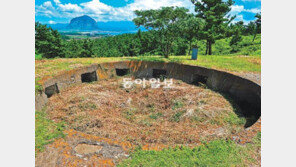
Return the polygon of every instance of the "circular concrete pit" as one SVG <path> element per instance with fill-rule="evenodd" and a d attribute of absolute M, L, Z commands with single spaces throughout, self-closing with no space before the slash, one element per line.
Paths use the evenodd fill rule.
<path fill-rule="evenodd" d="M 127 62 L 118 62 L 97 64 L 69 71 L 47 80 L 42 83 L 44 90 L 41 94 L 37 95 L 35 99 L 35 106 L 36 110 L 41 110 L 44 105 L 48 102 L 48 98 L 75 83 L 91 82 L 115 77 L 116 76 L 124 76 L 128 74 L 133 76 L 136 78 L 149 78 L 163 76 L 180 80 L 189 84 L 196 85 L 199 83 L 203 83 L 209 88 L 217 92 L 219 92 L 229 96 L 242 110 L 243 115 L 248 118 L 252 118 L 246 123 L 246 127 L 249 127 L 259 119 L 261 115 L 261 85 L 241 77 L 228 73 L 211 69 L 195 66 L 186 65 L 175 63 L 149 62 L 139 61 L 129 61 Z"/>
<path fill-rule="evenodd" d="M 152 147 L 163 148 L 169 146 L 184 145 L 195 146 L 202 140 L 213 140 L 221 138 L 230 139 L 242 144 L 248 142 L 260 131 L 261 101 L 261 86 L 249 80 L 225 72 L 194 66 L 173 63 L 131 61 L 127 62 L 101 63 L 69 71 L 47 80 L 42 83 L 44 91 L 36 96 L 36 111 L 47 105 L 47 112 L 53 121 L 66 121 L 73 130 L 83 134 L 91 135 L 128 143 L 132 145 L 141 145 L 148 148 Z M 72 148 L 73 155 L 83 158 L 95 155 L 105 158 L 114 159 L 119 156 L 105 150 L 112 150 L 111 147 L 122 155 L 127 156 L 128 152 L 119 144 L 98 145 L 93 139 L 88 143 L 80 143 L 76 141 Z M 141 79 L 162 78 L 172 78 L 174 88 L 170 89 L 159 88 L 154 90 L 149 83 L 146 88 L 139 84 L 127 89 L 122 86 L 123 78 Z"/>

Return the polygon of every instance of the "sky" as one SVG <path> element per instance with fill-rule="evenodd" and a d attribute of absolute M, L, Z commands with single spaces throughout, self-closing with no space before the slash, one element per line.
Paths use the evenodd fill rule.
<path fill-rule="evenodd" d="M 72 18 L 84 15 L 88 15 L 93 18 L 97 21 L 131 21 L 135 16 L 133 11 L 138 10 L 158 9 L 165 6 L 176 6 L 189 8 L 190 12 L 194 12 L 194 6 L 190 0 L 35 0 L 35 20 L 45 24 L 69 23 Z M 240 21 L 244 21 L 246 24 L 254 19 L 255 14 L 261 12 L 261 0 L 234 0 L 235 2 L 230 13 L 232 15 L 237 15 L 237 16 L 234 22 Z"/>

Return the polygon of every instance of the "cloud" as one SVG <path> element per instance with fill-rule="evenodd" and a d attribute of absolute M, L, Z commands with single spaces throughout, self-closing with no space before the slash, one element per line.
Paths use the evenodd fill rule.
<path fill-rule="evenodd" d="M 169 6 L 176 6 L 189 8 L 191 12 L 194 12 L 194 5 L 188 0 L 134 0 L 133 3 L 130 3 L 123 7 L 113 7 L 100 2 L 100 0 L 91 0 L 91 1 L 78 4 L 70 4 L 72 3 L 63 4 L 58 0 L 54 0 L 55 8 L 50 1 L 45 2 L 41 5 L 36 7 L 36 14 L 45 16 L 50 17 L 67 17 L 71 18 L 86 14 L 94 18 L 98 21 L 121 20 L 132 20 L 135 16 L 134 11 L 139 10 L 158 9 L 162 7 Z"/>
<path fill-rule="evenodd" d="M 253 13 L 257 14 L 255 13 L 260 13 L 261 11 L 262 10 L 258 8 L 254 8 L 252 9 L 246 9 L 243 11 Z"/>
<path fill-rule="evenodd" d="M 235 15 L 243 11 L 244 11 L 244 6 L 240 5 L 242 6 L 237 5 L 233 5 L 232 7 L 231 5 L 231 9 L 230 13 L 231 15 Z"/>
<path fill-rule="evenodd" d="M 81 7 L 76 4 L 73 4 L 69 3 L 64 5 L 62 4 L 58 4 L 58 10 L 62 11 L 63 12 L 82 12 L 83 10 Z"/>
<path fill-rule="evenodd" d="M 79 4 L 84 8 L 85 12 L 96 14 L 102 14 L 106 13 L 110 14 L 109 12 L 113 10 L 114 8 L 103 3 L 98 0 L 92 0 L 92 1 L 84 3 Z"/>
<path fill-rule="evenodd" d="M 261 11 L 261 9 L 257 8 L 247 9 L 243 8 L 245 7 L 241 5 L 234 5 L 231 7 L 231 11 L 228 13 L 232 16 L 237 15 L 242 12 L 256 13 L 260 13 Z"/>
<path fill-rule="evenodd" d="M 114 8 L 113 7 L 111 16 L 113 20 L 132 20 L 135 16 L 134 11 L 137 10 L 160 9 L 159 8 L 168 6 L 172 6 L 185 7 L 189 9 L 191 11 L 189 12 L 194 12 L 194 5 L 189 1 L 191 0 L 134 0 L 134 2 L 127 5 L 127 6 L 116 8 Z"/>
<path fill-rule="evenodd" d="M 61 3 L 60 0 L 53 0 L 56 4 L 60 4 Z"/>
<path fill-rule="evenodd" d="M 246 26 L 250 21 L 251 20 L 245 20 L 243 16 L 244 15 L 237 15 L 236 17 L 232 22 L 232 23 L 236 23 L 240 21 L 243 21 Z"/>
<path fill-rule="evenodd" d="M 56 24 L 56 22 L 51 20 L 47 23 L 52 24 Z"/>
<path fill-rule="evenodd" d="M 132 20 L 135 16 L 134 11 L 139 10 L 158 9 L 162 7 L 169 6 L 173 6 L 184 7 L 190 10 L 192 14 L 194 11 L 194 6 L 190 0 L 135 0 L 131 3 L 130 3 L 123 7 L 113 7 L 101 2 L 100 0 L 90 0 L 90 1 L 78 4 L 66 3 L 61 3 L 60 0 L 53 0 L 54 3 L 52 5 L 51 1 L 47 1 L 42 4 L 38 6 L 36 4 L 36 15 L 46 16 L 50 18 L 54 17 L 71 19 L 71 18 L 83 15 L 88 15 L 92 17 L 97 21 L 107 21 L 114 20 L 112 21 L 125 20 Z M 246 9 L 241 5 L 233 5 L 231 10 L 230 15 L 237 15 L 243 12 L 257 13 L 261 10 L 256 8 L 252 9 Z M 244 0 L 249 1 L 251 0 Z"/>
<path fill-rule="evenodd" d="M 54 13 L 55 9 L 52 4 L 51 1 L 47 1 L 45 2 L 39 6 L 36 6 L 36 14 L 39 15 L 50 17 L 55 16 L 57 16 L 55 12 Z"/>

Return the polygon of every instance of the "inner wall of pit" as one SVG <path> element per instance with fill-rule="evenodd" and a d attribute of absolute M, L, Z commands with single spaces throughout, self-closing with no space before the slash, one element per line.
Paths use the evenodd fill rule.
<path fill-rule="evenodd" d="M 261 116 L 261 86 L 247 79 L 225 72 L 207 68 L 196 66 L 187 65 L 175 63 L 156 62 L 136 61 L 123 61 L 121 62 L 115 62 L 95 64 L 85 67 L 78 68 L 61 74 L 55 77 L 42 82 L 43 91 L 38 93 L 35 97 L 35 110 L 41 110 L 45 106 L 49 98 L 54 94 L 56 94 L 73 84 L 96 81 L 104 79 L 108 79 L 117 76 L 123 76 L 129 74 L 134 76 L 137 78 L 156 78 L 160 76 L 165 76 L 169 78 L 172 78 L 183 81 L 190 84 L 204 83 L 209 88 L 215 91 L 220 92 L 230 97 L 241 109 L 245 117 L 250 117 L 254 118 L 251 122 L 247 122 L 245 126 L 250 126 L 256 122 Z"/>

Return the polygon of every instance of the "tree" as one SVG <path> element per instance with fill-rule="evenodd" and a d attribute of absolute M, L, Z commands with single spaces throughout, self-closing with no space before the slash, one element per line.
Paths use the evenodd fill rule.
<path fill-rule="evenodd" d="M 231 43 L 229 43 L 232 48 L 232 51 L 230 52 L 237 52 L 239 47 L 238 48 L 238 43 L 242 41 L 242 34 L 244 30 L 244 22 L 242 21 L 240 21 L 238 22 L 232 26 L 231 25 L 232 33 L 233 34 L 230 42 Z"/>
<path fill-rule="evenodd" d="M 253 43 L 255 39 L 258 32 L 260 35 L 261 31 L 261 13 L 257 13 L 255 16 L 256 18 L 255 22 L 256 28 L 254 35 L 253 41 Z"/>
<path fill-rule="evenodd" d="M 188 17 L 179 21 L 178 20 L 177 26 L 178 24 L 179 34 L 184 34 L 181 36 L 187 40 L 189 44 L 189 49 L 188 54 L 189 56 L 192 48 L 192 43 L 194 39 L 201 39 L 200 35 L 203 28 L 205 24 L 203 19 L 198 18 L 191 14 L 192 15 L 188 15 Z"/>
<path fill-rule="evenodd" d="M 254 35 L 256 31 L 256 25 L 254 21 L 253 21 L 249 22 L 250 23 L 246 26 L 246 30 L 245 35 Z"/>
<path fill-rule="evenodd" d="M 205 25 L 202 31 L 203 33 L 201 34 L 203 39 L 207 40 L 206 54 L 212 55 L 212 44 L 214 44 L 216 40 L 221 39 L 226 36 L 225 35 L 226 30 L 227 32 L 227 28 L 228 24 L 236 17 L 230 17 L 229 13 L 231 9 L 231 6 L 235 3 L 231 0 L 229 0 L 225 2 L 222 0 L 191 0 L 192 2 L 195 6 L 195 10 L 197 13 L 197 17 L 198 17 L 205 20 Z"/>
<path fill-rule="evenodd" d="M 82 49 L 80 58 L 81 57 L 90 57 L 94 55 L 94 47 L 93 49 L 94 45 L 94 41 L 89 39 L 84 39 L 82 42 Z"/>
<path fill-rule="evenodd" d="M 65 51 L 64 44 L 62 40 L 61 35 L 57 32 L 59 31 L 54 30 L 51 28 L 38 22 L 36 22 L 35 25 L 35 48 L 37 52 L 42 54 L 44 57 L 48 58 L 61 57 L 65 57 Z"/>
<path fill-rule="evenodd" d="M 73 39 L 69 41 L 68 40 L 66 47 L 67 48 L 66 51 L 67 51 L 66 53 L 66 57 L 69 58 L 75 58 L 80 57 L 82 51 L 82 47 L 79 41 L 74 39 Z"/>
<path fill-rule="evenodd" d="M 172 44 L 177 35 L 177 31 L 176 22 L 181 19 L 186 18 L 189 11 L 188 9 L 181 7 L 162 7 L 161 9 L 155 10 L 136 10 L 135 13 L 138 17 L 132 20 L 138 27 L 143 26 L 148 30 L 158 35 L 156 37 L 161 46 L 162 53 L 167 59 L 171 51 Z"/>

